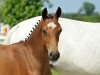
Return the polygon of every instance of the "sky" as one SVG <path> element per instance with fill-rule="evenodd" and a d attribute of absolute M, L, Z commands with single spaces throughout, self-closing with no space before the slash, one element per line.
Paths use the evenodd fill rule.
<path fill-rule="evenodd" d="M 81 8 L 83 3 L 85 2 L 89 2 L 95 5 L 95 11 L 98 11 L 100 14 L 100 0 L 49 0 L 53 5 L 53 7 L 52 8 L 48 8 L 46 4 L 45 7 L 47 7 L 49 12 L 55 12 L 58 7 L 61 7 L 62 11 L 62 12 L 67 13 L 76 12 Z"/>

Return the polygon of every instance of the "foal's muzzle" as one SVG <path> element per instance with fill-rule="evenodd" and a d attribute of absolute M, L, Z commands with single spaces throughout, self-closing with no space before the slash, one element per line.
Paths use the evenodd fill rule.
<path fill-rule="evenodd" d="M 57 61 L 60 56 L 60 53 L 58 52 L 51 52 L 50 55 L 50 60 L 53 62 Z"/>

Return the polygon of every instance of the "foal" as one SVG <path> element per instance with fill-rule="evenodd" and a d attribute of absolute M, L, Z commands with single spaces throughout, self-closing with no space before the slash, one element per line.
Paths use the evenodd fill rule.
<path fill-rule="evenodd" d="M 60 17 L 61 13 L 61 9 L 59 6 L 55 14 L 54 15 L 48 14 L 47 13 L 47 9 L 45 8 L 42 12 L 42 18 L 38 25 L 34 30 L 35 31 L 31 31 L 31 33 L 28 39 L 25 40 L 27 41 L 21 41 L 21 42 L 9 45 L 0 45 L 0 75 L 51 75 L 51 72 L 49 66 L 49 59 L 51 60 L 52 61 L 56 61 L 59 57 L 60 55 L 58 51 L 58 45 L 59 37 L 61 30 L 60 24 L 58 22 L 58 18 Z M 48 56 L 49 58 L 48 60 Z"/>

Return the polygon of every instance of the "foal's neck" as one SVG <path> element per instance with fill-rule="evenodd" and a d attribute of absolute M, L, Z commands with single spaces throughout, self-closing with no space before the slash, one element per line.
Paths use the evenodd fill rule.
<path fill-rule="evenodd" d="M 29 43 L 31 43 L 31 45 L 37 45 L 37 46 L 41 44 L 42 46 L 42 37 L 41 26 L 39 22 L 39 25 L 34 29 L 29 38 L 27 41 Z"/>
<path fill-rule="evenodd" d="M 39 53 L 43 52 L 46 52 L 47 54 L 47 50 L 45 45 L 42 39 L 42 31 L 41 33 L 42 28 L 41 21 L 39 24 L 34 30 L 31 34 L 28 40 L 26 41 L 25 42 L 26 46 L 30 47 L 31 48 L 33 52 L 39 52 L 37 53 L 41 52 Z"/>

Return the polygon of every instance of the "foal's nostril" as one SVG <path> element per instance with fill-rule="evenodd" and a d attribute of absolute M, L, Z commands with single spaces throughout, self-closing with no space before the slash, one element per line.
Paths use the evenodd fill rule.
<path fill-rule="evenodd" d="M 56 60 L 60 57 L 60 53 L 58 52 L 51 52 L 50 55 L 51 60 Z"/>

